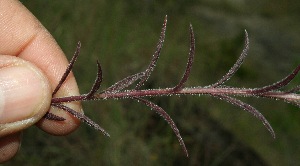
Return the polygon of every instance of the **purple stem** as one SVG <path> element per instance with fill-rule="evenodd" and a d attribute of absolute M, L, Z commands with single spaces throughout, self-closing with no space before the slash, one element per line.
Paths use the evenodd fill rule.
<path fill-rule="evenodd" d="M 99 100 L 113 98 L 117 98 L 140 97 L 148 97 L 159 96 L 182 95 L 191 95 L 212 94 L 227 95 L 250 96 L 256 96 L 256 94 L 252 94 L 248 92 L 254 89 L 229 88 L 216 88 L 204 87 L 202 88 L 185 88 L 179 91 L 173 92 L 171 88 L 161 89 L 139 90 L 132 90 L 124 91 L 113 93 L 103 93 L 99 94 L 99 93 L 95 94 L 90 100 Z M 299 94 L 289 93 L 278 91 L 270 91 L 272 92 L 267 92 L 260 95 L 262 97 L 279 99 L 294 103 L 297 103 L 297 101 L 300 101 L 300 96 Z M 78 96 L 73 96 L 57 98 L 52 98 L 52 103 L 57 103 L 77 101 L 84 101 L 86 98 L 86 94 Z"/>

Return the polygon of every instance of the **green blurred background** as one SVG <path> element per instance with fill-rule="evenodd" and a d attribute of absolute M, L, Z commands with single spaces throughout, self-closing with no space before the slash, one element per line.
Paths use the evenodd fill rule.
<path fill-rule="evenodd" d="M 144 70 L 148 64 L 156 47 L 164 17 L 168 13 L 168 24 L 165 43 L 157 67 L 144 88 L 172 87 L 180 80 L 186 64 L 189 47 L 189 23 L 193 23 L 196 39 L 196 58 L 187 86 L 204 86 L 213 83 L 225 74 L 238 57 L 243 46 L 244 28 L 248 31 L 250 38 L 250 53 L 244 64 L 227 85 L 241 87 L 259 87 L 275 82 L 286 76 L 300 61 L 300 0 L 294 0 L 187 0 L 172 1 L 168 0 L 155 1 L 151 0 L 113 0 L 86 0 L 60 1 L 40 0 L 22 1 L 23 4 L 36 16 L 55 38 L 70 60 L 78 40 L 82 43 L 81 55 L 73 70 L 82 93 L 88 92 L 96 76 L 96 60 L 101 61 L 104 77 L 103 88 L 127 76 Z M 5 165 L 298 165 L 300 161 L 300 115 L 299 108 L 280 101 L 273 101 L 268 99 L 246 98 L 241 99 L 259 109 L 270 122 L 278 136 L 274 140 L 260 121 L 241 109 L 208 96 L 178 96 L 174 97 L 158 97 L 150 99 L 168 112 L 178 126 L 190 154 L 189 158 L 185 157 L 173 132 L 164 120 L 148 108 L 131 100 L 113 100 L 88 102 L 83 104 L 85 114 L 97 122 L 111 134 L 111 138 L 106 137 L 84 124 L 75 132 L 65 137 L 50 136 L 33 126 L 24 132 L 22 146 L 17 156 Z M 300 82 L 298 76 L 289 87 Z"/>

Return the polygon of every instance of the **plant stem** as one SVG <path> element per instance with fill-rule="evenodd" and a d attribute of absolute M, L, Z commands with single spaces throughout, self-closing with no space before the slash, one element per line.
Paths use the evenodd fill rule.
<path fill-rule="evenodd" d="M 290 93 L 279 91 L 274 91 L 262 93 L 263 94 L 252 93 L 250 93 L 256 89 L 233 88 L 221 88 L 203 87 L 199 87 L 197 88 L 185 88 L 178 91 L 173 91 L 173 89 L 172 88 L 160 89 L 138 90 L 129 90 L 113 93 L 98 93 L 91 97 L 91 100 L 100 100 L 114 98 L 114 99 L 118 98 L 137 97 L 148 97 L 159 96 L 182 95 L 196 95 L 209 94 L 224 95 L 247 96 L 257 96 L 262 97 L 279 99 L 298 104 L 297 100 L 298 101 L 300 101 L 300 95 L 295 93 Z M 83 95 L 77 96 L 71 96 L 67 97 L 55 98 L 52 99 L 52 103 L 57 103 L 77 101 L 84 101 L 86 96 L 84 93 Z"/>

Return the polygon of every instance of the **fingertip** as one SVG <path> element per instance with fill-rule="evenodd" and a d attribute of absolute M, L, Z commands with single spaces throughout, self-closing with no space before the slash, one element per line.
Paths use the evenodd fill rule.
<path fill-rule="evenodd" d="M 21 133 L 17 133 L 3 137 L 0 138 L 0 164 L 5 162 L 9 160 L 15 156 L 19 149 L 20 145 L 21 137 Z"/>
<path fill-rule="evenodd" d="M 0 137 L 14 133 L 22 130 L 36 123 L 49 109 L 51 98 L 51 90 L 50 85 L 48 80 L 40 69 L 39 69 L 34 65 L 29 62 L 19 58 L 13 56 L 5 55 L 1 55 L 0 58 Z"/>

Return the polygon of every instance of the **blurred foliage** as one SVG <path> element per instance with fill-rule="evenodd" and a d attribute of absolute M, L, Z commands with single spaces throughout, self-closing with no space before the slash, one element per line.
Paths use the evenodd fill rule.
<path fill-rule="evenodd" d="M 82 93 L 88 92 L 96 74 L 96 59 L 99 59 L 104 71 L 104 81 L 102 86 L 106 87 L 128 75 L 144 70 L 154 51 L 159 35 L 164 16 L 168 14 L 167 36 L 158 65 L 145 88 L 172 87 L 179 81 L 185 66 L 189 47 L 188 30 L 189 23 L 193 24 L 196 35 L 196 58 L 188 86 L 202 86 L 212 83 L 224 75 L 238 57 L 243 46 L 245 28 L 250 34 L 250 49 L 249 56 L 240 70 L 228 84 L 240 87 L 259 87 L 279 80 L 292 70 L 300 61 L 299 55 L 300 51 L 300 0 L 203 0 L 199 1 L 187 0 L 164 0 L 160 1 L 146 0 L 137 1 L 133 0 L 122 1 L 94 0 L 55 1 L 45 0 L 22 0 L 23 4 L 34 14 L 51 33 L 69 58 L 73 55 L 78 40 L 82 41 L 81 55 L 73 70 Z M 21 150 L 13 160 L 3 165 L 196 165 L 295 165 L 299 164 L 300 117 L 299 108 L 281 102 L 265 99 L 241 98 L 263 112 L 274 128 L 277 137 L 274 141 L 261 123 L 247 113 L 226 103 L 204 96 L 185 96 L 183 97 L 164 97 L 150 99 L 167 111 L 178 126 L 186 143 L 190 154 L 190 158 L 185 158 L 176 138 L 168 124 L 148 108 L 129 100 L 119 101 L 96 101 L 82 104 L 86 114 L 101 125 L 111 134 L 111 138 L 107 138 L 85 125 L 69 136 L 61 137 L 50 136 L 34 127 L 24 132 Z"/>

